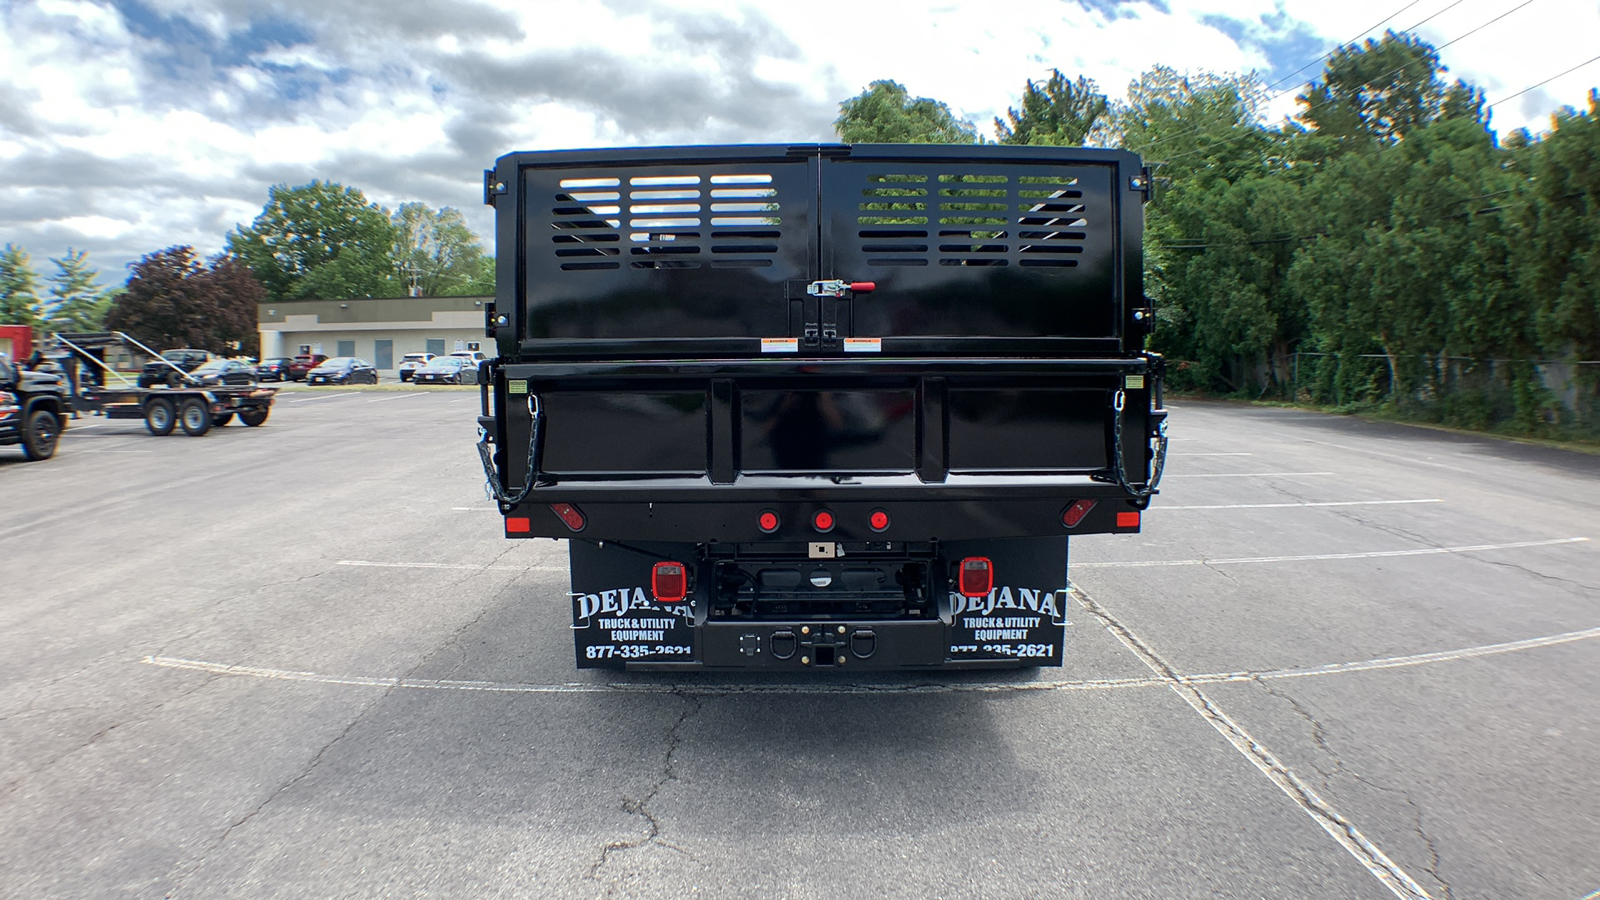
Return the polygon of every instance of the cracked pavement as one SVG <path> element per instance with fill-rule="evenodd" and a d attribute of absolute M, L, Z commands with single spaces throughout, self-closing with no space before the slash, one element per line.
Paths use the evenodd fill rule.
<path fill-rule="evenodd" d="M 0 582 L 10 586 L 0 620 L 0 884 L 29 897 L 850 897 L 1581 897 L 1599 888 L 1600 639 L 1295 678 L 1285 673 L 1318 666 L 1478 647 L 1600 627 L 1596 542 L 1422 557 L 1073 571 L 1077 600 L 1062 670 L 874 677 L 818 674 L 811 692 L 784 689 L 793 678 L 576 671 L 558 542 L 505 542 L 477 481 L 473 395 L 444 392 L 366 406 L 357 393 L 279 409 L 263 429 L 222 428 L 203 438 L 146 438 L 136 422 L 68 432 L 57 458 L 41 465 L 0 459 Z M 1168 481 L 1138 536 L 1075 541 L 1074 562 L 1310 555 L 1600 536 L 1600 460 L 1304 412 L 1178 401 Z M 1443 503 L 1360 507 L 1162 510 L 1171 506 L 1424 498 Z M 143 665 L 150 654 L 252 668 L 249 676 Z M 1312 471 L 1333 476 L 1188 479 L 1183 475 Z M 476 566 L 466 569 L 339 566 L 340 560 Z M 1407 895 L 1372 872 L 1387 864 L 1418 887 Z M 152 452 L 92 455 L 98 441 Z M 1095 689 L 1048 690 L 1055 680 Z"/>

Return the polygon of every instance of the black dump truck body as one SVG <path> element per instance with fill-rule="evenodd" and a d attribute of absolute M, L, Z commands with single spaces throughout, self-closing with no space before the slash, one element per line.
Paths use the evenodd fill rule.
<path fill-rule="evenodd" d="M 1160 359 L 1142 349 L 1153 315 L 1142 293 L 1141 231 L 1148 176 L 1132 153 L 1089 149 L 884 145 L 694 147 L 508 154 L 486 176 L 486 200 L 497 208 L 498 291 L 488 324 L 500 356 L 483 366 L 485 468 L 511 538 L 570 538 L 577 665 L 724 668 L 942 668 L 1060 664 L 1070 536 L 1135 532 L 1158 478 L 1164 443 Z"/>

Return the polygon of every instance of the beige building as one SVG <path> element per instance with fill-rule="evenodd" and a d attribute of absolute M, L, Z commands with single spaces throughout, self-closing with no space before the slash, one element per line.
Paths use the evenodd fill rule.
<path fill-rule="evenodd" d="M 489 356 L 495 355 L 492 342 L 485 337 L 485 306 L 493 297 L 400 297 L 339 300 L 304 300 L 260 303 L 258 313 L 262 359 L 293 356 L 302 353 L 319 353 L 330 357 L 353 356 L 370 360 L 386 378 L 397 377 L 396 369 L 405 353 L 417 352 L 448 353 L 457 350 L 481 349 Z"/>

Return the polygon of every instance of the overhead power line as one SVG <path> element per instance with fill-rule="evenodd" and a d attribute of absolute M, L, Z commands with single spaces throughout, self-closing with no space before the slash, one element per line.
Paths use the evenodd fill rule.
<path fill-rule="evenodd" d="M 1365 29 L 1349 40 L 1338 45 L 1271 84 L 1266 86 L 1265 90 L 1270 91 L 1312 66 L 1327 60 L 1341 47 L 1359 40 L 1378 28 L 1384 25 L 1396 16 L 1417 4 L 1420 0 L 1412 0 L 1412 2 Z M 1457 0 L 1451 6 L 1458 4 L 1464 0 Z"/>
<path fill-rule="evenodd" d="M 1545 85 L 1555 80 L 1600 60 L 1600 56 L 1596 56 L 1534 85 L 1530 86 L 1497 101 L 1493 104 L 1489 104 L 1488 108 L 1492 108 Z"/>
<path fill-rule="evenodd" d="M 1316 59 L 1270 85 L 1263 89 L 1269 91 L 1288 80 L 1295 75 L 1309 67 L 1327 59 L 1344 47 L 1352 45 L 1357 41 L 1410 7 L 1415 5 L 1414 1 L 1382 20 L 1377 24 L 1365 30 L 1349 41 L 1339 45 Z M 1409 28 L 1403 30 L 1402 34 L 1411 32 L 1463 2 L 1465 0 L 1455 0 L 1455 1 L 1416 23 Z M 1167 141 L 1197 133 L 1200 129 L 1196 128 L 1188 131 L 1181 131 L 1158 140 L 1147 146 L 1147 148 L 1156 146 Z M 1277 100 L 1300 89 L 1298 86 L 1277 93 L 1268 98 L 1269 103 Z M 1522 7 L 1516 7 L 1500 17 L 1501 18 Z M 1525 0 L 1523 7 L 1533 0 Z M 1491 22 L 1474 30 L 1479 30 Z M 1455 40 L 1461 40 L 1458 36 Z M 1395 74 L 1395 71 L 1388 74 Z M 1467 35 L 1460 36 L 1465 38 Z M 1401 69 L 1406 68 L 1402 65 Z M 1401 71 L 1397 68 L 1396 72 Z"/>
<path fill-rule="evenodd" d="M 1523 0 L 1523 2 L 1488 21 L 1450 40 L 1434 49 L 1435 53 L 1481 31 L 1486 28 L 1500 21 L 1510 15 L 1531 4 L 1535 0 Z M 1420 58 L 1415 58 L 1376 78 L 1370 80 L 1369 83 L 1380 82 L 1393 76 L 1401 72 L 1420 61 Z M 1199 147 L 1186 153 L 1182 153 L 1168 158 L 1165 162 L 1169 163 L 1175 160 L 1191 157 L 1214 148 L 1208 147 Z M 1166 140 L 1191 134 L 1197 133 L 1202 129 L 1196 128 L 1186 132 L 1179 132 L 1162 140 Z M 1285 91 L 1271 98 L 1277 99 L 1293 91 Z M 1318 106 L 1324 105 L 1332 100 L 1326 101 L 1322 104 L 1307 104 L 1311 108 L 1315 108 Z M 1157 141 L 1146 147 L 1147 151 L 1149 147 L 1155 146 L 1162 141 Z M 1250 133 L 1251 129 L 1247 129 L 1245 134 L 1240 137 L 1246 137 Z M 1436 17 L 1439 13 L 1434 14 Z"/>

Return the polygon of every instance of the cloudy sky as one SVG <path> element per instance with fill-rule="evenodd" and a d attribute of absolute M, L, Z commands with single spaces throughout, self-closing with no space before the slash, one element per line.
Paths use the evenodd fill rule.
<path fill-rule="evenodd" d="M 1600 42 L 1600 0 L 995 0 L 915 3 L 883 0 L 300 0 L 0 0 L 0 243 L 22 244 L 43 276 L 68 248 L 87 249 L 107 284 L 123 281 L 129 261 L 177 243 L 216 253 L 229 230 L 259 214 L 270 185 L 328 179 L 358 187 L 388 208 L 410 200 L 461 208 L 480 235 L 491 234 L 489 210 L 481 205 L 481 170 L 508 151 L 650 144 L 830 141 L 839 103 L 882 77 L 947 103 L 987 133 L 1030 78 L 1045 78 L 1052 67 L 1089 77 L 1115 97 L 1143 70 L 1160 63 L 1182 70 L 1256 71 L 1282 91 L 1275 114 L 1292 114 L 1294 93 L 1319 67 L 1291 74 L 1341 43 L 1388 28 L 1413 29 L 1439 48 L 1451 74 L 1481 86 L 1493 104 L 1595 56 Z M 1496 129 L 1546 130 L 1551 112 L 1562 105 L 1585 106 L 1588 89 L 1600 83 L 1598 62 L 1493 108 Z"/>

